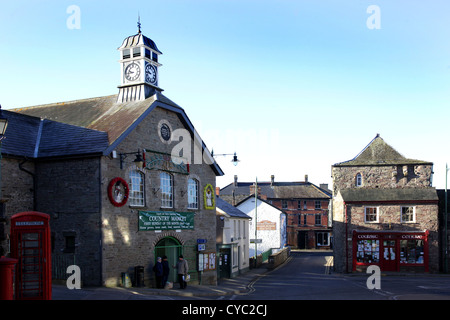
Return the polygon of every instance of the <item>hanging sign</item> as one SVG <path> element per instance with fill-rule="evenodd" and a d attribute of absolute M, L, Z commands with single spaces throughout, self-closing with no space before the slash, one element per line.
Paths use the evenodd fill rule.
<path fill-rule="evenodd" d="M 194 212 L 179 212 L 157 211 L 139 211 L 139 231 L 162 230 L 178 230 L 185 229 L 194 230 Z"/>

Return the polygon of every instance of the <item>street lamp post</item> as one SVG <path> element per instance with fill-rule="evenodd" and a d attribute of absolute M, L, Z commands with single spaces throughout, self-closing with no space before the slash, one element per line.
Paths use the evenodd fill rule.
<path fill-rule="evenodd" d="M 448 165 L 446 162 L 446 170 L 445 189 L 445 196 L 444 194 L 445 200 L 444 214 L 445 222 L 445 240 L 444 242 L 445 246 L 444 271 L 446 274 L 448 271 L 448 208 L 447 189 L 447 179 L 449 168 L 448 169 Z"/>
<path fill-rule="evenodd" d="M 213 158 L 217 156 L 225 156 L 232 155 L 233 157 L 234 158 L 230 161 L 232 162 L 234 166 L 237 166 L 238 162 L 240 162 L 237 157 L 236 152 L 233 153 L 235 154 L 214 154 L 214 152 L 212 149 L 211 154 L 211 155 Z"/>

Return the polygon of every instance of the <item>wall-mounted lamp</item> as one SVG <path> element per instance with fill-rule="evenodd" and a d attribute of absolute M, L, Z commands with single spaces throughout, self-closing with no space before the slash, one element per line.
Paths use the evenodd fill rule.
<path fill-rule="evenodd" d="M 235 165 L 233 166 L 237 166 L 238 162 L 240 162 L 237 157 L 236 152 L 233 154 L 214 154 L 214 153 L 213 149 L 211 152 L 211 156 L 213 157 L 222 156 L 232 155 L 233 157 L 234 158 L 230 161 Z"/>
<path fill-rule="evenodd" d="M 140 150 L 139 148 L 137 152 L 124 153 L 120 153 L 119 155 L 120 161 L 120 169 L 123 169 L 123 163 L 127 156 L 131 154 L 135 154 L 136 156 L 135 160 L 133 160 L 133 161 L 137 167 L 142 169 L 144 165 L 144 161 L 141 155 Z"/>
<path fill-rule="evenodd" d="M 1 110 L 1 104 L 0 106 L 0 141 L 4 139 L 5 138 L 4 134 L 5 134 L 8 123 L 8 121 L 7 119 L 3 117 Z"/>

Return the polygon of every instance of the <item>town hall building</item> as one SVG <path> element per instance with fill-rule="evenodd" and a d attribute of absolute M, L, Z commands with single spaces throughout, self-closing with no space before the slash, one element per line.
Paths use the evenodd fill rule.
<path fill-rule="evenodd" d="M 37 211 L 49 214 L 52 238 L 52 255 L 54 278 L 58 272 L 67 278 L 65 271 L 67 265 L 77 264 L 80 268 L 82 285 L 118 286 L 123 284 L 123 275 L 142 276 L 140 284 L 154 287 L 154 275 L 152 269 L 157 257 L 167 256 L 171 269 L 169 281 L 176 281 L 176 270 L 172 269 L 181 253 L 188 262 L 191 281 L 214 285 L 218 282 L 215 263 L 216 237 L 215 178 L 223 174 L 189 119 L 184 109 L 162 94 L 159 84 L 161 52 L 153 41 L 142 34 L 139 26 L 138 33 L 124 39 L 119 49 L 121 76 L 118 93 L 108 96 L 8 110 L 3 110 L 2 115 L 9 120 L 1 152 L 3 156 L 1 182 L 3 200 L 6 204 L 7 217 L 26 211 Z M 192 142 L 174 150 L 181 139 Z M 3 244 L 4 251 L 8 251 L 8 245 Z"/>

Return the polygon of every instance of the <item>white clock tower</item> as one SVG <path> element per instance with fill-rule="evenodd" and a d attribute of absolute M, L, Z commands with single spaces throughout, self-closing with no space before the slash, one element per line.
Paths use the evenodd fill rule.
<path fill-rule="evenodd" d="M 138 34 L 126 38 L 118 49 L 120 51 L 121 77 L 121 84 L 119 87 L 119 93 L 117 99 L 118 103 L 141 100 L 144 100 L 154 94 L 155 90 L 162 91 L 158 86 L 158 69 L 161 65 L 158 61 L 158 57 L 161 53 L 154 42 L 150 39 L 142 34 L 140 28 L 140 24 L 138 21 Z"/>

